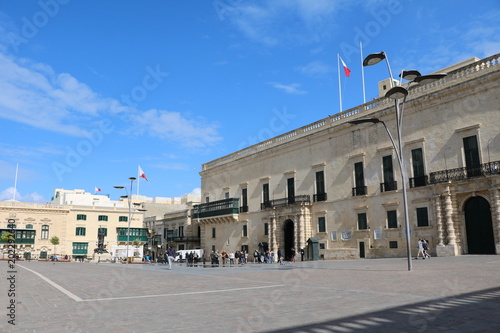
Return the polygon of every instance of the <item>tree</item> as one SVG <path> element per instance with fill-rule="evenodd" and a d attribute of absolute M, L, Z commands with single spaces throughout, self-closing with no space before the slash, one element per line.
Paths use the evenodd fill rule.
<path fill-rule="evenodd" d="M 1 238 L 2 242 L 10 243 L 14 242 L 15 238 L 13 234 L 7 231 L 3 233 L 2 234 L 0 238 Z"/>
<path fill-rule="evenodd" d="M 56 246 L 60 244 L 60 240 L 59 237 L 55 236 L 53 236 L 50 240 L 51 244 L 54 245 L 54 256 L 56 253 Z"/>
<path fill-rule="evenodd" d="M 137 250 L 139 247 L 141 243 L 141 242 L 137 237 L 132 243 L 133 245 L 136 249 L 136 251 L 134 251 L 134 256 L 138 256 L 139 254 L 139 252 Z"/>

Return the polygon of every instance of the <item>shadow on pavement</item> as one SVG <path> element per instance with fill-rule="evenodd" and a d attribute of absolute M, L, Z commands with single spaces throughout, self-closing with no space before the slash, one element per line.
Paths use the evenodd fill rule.
<path fill-rule="evenodd" d="M 460 295 L 432 300 L 349 317 L 307 325 L 287 328 L 266 332 L 281 333 L 299 332 L 304 333 L 337 332 L 400 332 L 482 332 L 500 333 L 500 287 Z"/>

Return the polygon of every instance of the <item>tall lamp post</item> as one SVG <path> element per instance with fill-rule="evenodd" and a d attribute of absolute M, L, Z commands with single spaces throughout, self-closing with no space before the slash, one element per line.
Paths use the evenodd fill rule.
<path fill-rule="evenodd" d="M 378 63 L 385 59 L 391 79 L 391 88 L 384 96 L 395 100 L 396 119 L 397 145 L 385 122 L 377 118 L 365 118 L 349 121 L 349 123 L 356 125 L 364 123 L 371 123 L 373 124 L 382 123 L 390 139 L 396 153 L 400 170 L 402 181 L 403 202 L 405 221 L 405 234 L 407 249 L 408 272 L 412 270 L 410 235 L 407 195 L 406 174 L 404 164 L 404 159 L 402 147 L 401 132 L 404 107 L 409 90 L 401 86 L 394 86 L 394 81 L 392 76 L 392 72 L 386 53 L 382 52 L 368 55 L 363 62 L 363 66 L 370 66 Z M 409 80 L 408 88 L 413 83 L 427 84 L 443 78 L 447 74 L 439 74 L 421 75 L 417 70 L 403 70 L 400 75 L 400 79 L 399 83 L 401 84 L 402 79 Z"/>
<path fill-rule="evenodd" d="M 133 192 L 132 193 L 133 181 L 137 179 L 134 177 L 129 177 L 130 183 L 130 193 L 125 186 L 114 186 L 114 188 L 119 189 L 125 189 L 127 194 L 126 196 L 121 196 L 121 198 L 128 198 L 128 223 L 127 234 L 126 255 L 126 265 L 128 265 L 129 261 L 129 257 L 128 259 L 129 253 L 130 233 L 130 227 L 132 215 L 131 208 L 131 195 Z"/>

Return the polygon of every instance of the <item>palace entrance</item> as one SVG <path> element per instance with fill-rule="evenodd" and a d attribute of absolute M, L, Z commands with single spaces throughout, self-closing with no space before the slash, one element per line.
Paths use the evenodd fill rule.
<path fill-rule="evenodd" d="M 481 197 L 471 197 L 466 203 L 464 208 L 467 238 L 468 254 L 495 254 L 495 245 L 490 206 L 487 200 Z"/>
<path fill-rule="evenodd" d="M 289 219 L 284 222 L 284 249 L 283 249 L 285 260 L 289 260 L 291 256 L 292 248 L 294 248 L 294 224 L 292 220 Z"/>

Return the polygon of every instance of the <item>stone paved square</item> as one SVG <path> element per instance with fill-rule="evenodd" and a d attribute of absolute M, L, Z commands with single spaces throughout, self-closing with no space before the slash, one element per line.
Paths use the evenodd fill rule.
<path fill-rule="evenodd" d="M 496 256 L 462 256 L 413 261 L 413 271 L 408 272 L 406 258 L 303 262 L 289 263 L 283 266 L 275 264 L 250 264 L 234 267 L 190 267 L 175 265 L 171 271 L 164 265 L 110 264 L 19 261 L 15 263 L 15 297 L 8 297 L 11 273 L 6 260 L 1 262 L 1 302 L 3 311 L 0 332 L 298 332 L 500 332 L 500 259 Z M 9 305 L 12 298 L 15 302 L 15 327 L 8 323 Z"/>

